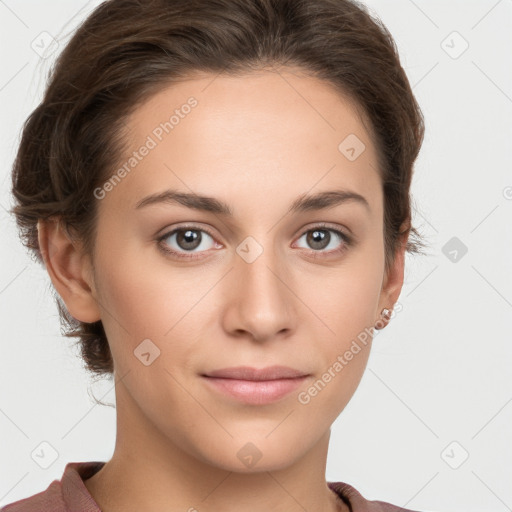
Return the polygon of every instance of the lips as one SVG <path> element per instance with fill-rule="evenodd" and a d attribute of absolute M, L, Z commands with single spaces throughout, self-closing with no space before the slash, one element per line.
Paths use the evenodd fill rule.
<path fill-rule="evenodd" d="M 227 368 L 216 370 L 203 374 L 203 376 L 215 378 L 231 379 L 251 381 L 267 381 L 283 379 L 291 379 L 308 376 L 307 372 L 301 371 L 290 367 L 276 365 L 261 369 L 245 366 Z"/>
<path fill-rule="evenodd" d="M 249 405 L 265 405 L 278 401 L 289 395 L 304 383 L 310 375 L 306 372 L 284 366 L 273 366 L 261 369 L 243 366 L 215 370 L 201 375 L 209 388 L 231 400 Z"/>

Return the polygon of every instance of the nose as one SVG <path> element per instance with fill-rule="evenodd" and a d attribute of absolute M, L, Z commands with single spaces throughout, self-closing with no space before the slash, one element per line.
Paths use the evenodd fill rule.
<path fill-rule="evenodd" d="M 285 261 L 280 260 L 272 249 L 266 249 L 253 261 L 235 254 L 234 267 L 230 273 L 224 285 L 223 295 L 223 322 L 226 332 L 239 337 L 245 336 L 258 341 L 270 340 L 276 337 L 287 337 L 295 330 L 296 314 L 296 302 L 293 291 L 293 279 L 291 272 L 287 271 Z"/>

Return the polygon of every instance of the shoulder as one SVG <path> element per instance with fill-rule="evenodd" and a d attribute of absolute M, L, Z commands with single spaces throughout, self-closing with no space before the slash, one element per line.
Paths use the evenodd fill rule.
<path fill-rule="evenodd" d="M 84 484 L 83 481 L 91 476 L 98 471 L 103 466 L 104 462 L 71 462 L 66 465 L 61 479 L 52 481 L 45 490 L 33 495 L 12 503 L 6 505 L 0 508 L 0 512 L 101 512 L 97 504 L 95 503 Z"/>
<path fill-rule="evenodd" d="M 402 508 L 386 502 L 374 500 L 366 500 L 355 488 L 348 484 L 343 482 L 328 482 L 328 486 L 349 506 L 351 511 L 356 512 L 420 512 L 409 509 Z"/>
<path fill-rule="evenodd" d="M 0 512 L 35 512 L 44 511 L 67 512 L 63 501 L 59 482 L 58 480 L 54 480 L 48 487 L 47 489 L 29 497 L 20 500 L 4 506 L 0 508 Z"/>

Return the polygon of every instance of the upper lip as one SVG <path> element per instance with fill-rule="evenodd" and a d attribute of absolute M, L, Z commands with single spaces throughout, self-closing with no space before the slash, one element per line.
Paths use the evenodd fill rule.
<path fill-rule="evenodd" d="M 286 379 L 302 377 L 308 375 L 307 373 L 290 367 L 276 365 L 261 369 L 245 366 L 233 367 L 216 370 L 203 374 L 203 376 L 221 378 L 255 381 L 264 381 L 282 379 Z"/>

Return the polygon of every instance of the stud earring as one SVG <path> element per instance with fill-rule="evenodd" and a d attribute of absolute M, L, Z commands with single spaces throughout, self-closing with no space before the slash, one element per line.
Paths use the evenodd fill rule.
<path fill-rule="evenodd" d="M 376 330 L 380 330 L 386 326 L 390 319 L 391 313 L 391 309 L 384 308 L 381 312 L 381 319 L 380 319 L 375 323 L 374 327 Z"/>

